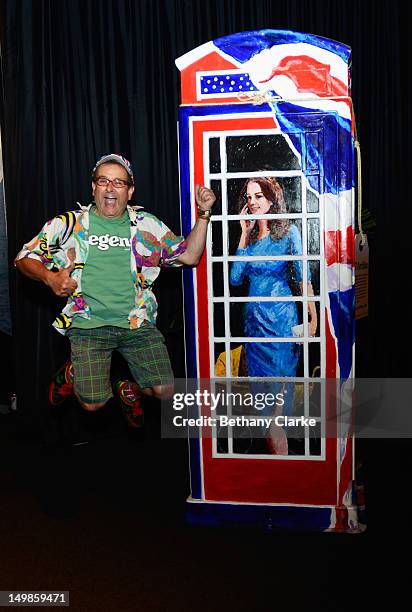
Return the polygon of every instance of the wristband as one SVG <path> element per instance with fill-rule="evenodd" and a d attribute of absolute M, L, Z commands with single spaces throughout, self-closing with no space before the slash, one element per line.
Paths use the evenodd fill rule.
<path fill-rule="evenodd" d="M 198 214 L 198 218 L 205 218 L 209 220 L 211 216 L 211 211 L 210 209 L 204 210 L 197 206 Z"/>

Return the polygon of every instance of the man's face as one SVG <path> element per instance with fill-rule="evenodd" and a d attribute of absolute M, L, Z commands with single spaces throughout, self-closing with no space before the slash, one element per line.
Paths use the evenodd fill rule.
<path fill-rule="evenodd" d="M 131 198 L 134 191 L 134 186 L 115 187 L 111 182 L 105 186 L 101 186 L 92 181 L 92 190 L 98 214 L 108 219 L 122 218 L 128 202 Z M 112 180 L 117 179 L 121 179 L 127 181 L 131 180 L 126 170 L 119 164 L 109 162 L 100 165 L 96 170 L 95 175 L 96 180 L 102 177 Z"/>

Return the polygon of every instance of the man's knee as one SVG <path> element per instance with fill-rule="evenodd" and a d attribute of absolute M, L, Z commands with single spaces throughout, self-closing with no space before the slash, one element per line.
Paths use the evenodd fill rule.
<path fill-rule="evenodd" d="M 170 383 L 172 384 L 165 385 L 161 385 L 153 386 L 152 389 L 153 395 L 156 399 L 165 400 L 163 399 L 168 399 L 173 395 L 174 387 L 174 383 Z"/>
<path fill-rule="evenodd" d="M 96 411 L 105 406 L 106 402 L 100 403 L 86 403 L 80 400 L 79 401 L 79 402 L 83 408 L 87 411 L 91 412 Z"/>
<path fill-rule="evenodd" d="M 107 402 L 107 401 L 102 402 L 98 402 L 92 403 L 86 402 L 79 397 L 75 391 L 75 393 L 76 397 L 81 406 L 87 411 L 89 412 L 93 412 L 98 410 L 103 407 L 104 407 Z"/>

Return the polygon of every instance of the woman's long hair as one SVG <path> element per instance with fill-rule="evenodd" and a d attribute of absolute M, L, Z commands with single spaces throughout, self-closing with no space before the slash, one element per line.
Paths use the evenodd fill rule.
<path fill-rule="evenodd" d="M 246 202 L 247 187 L 249 183 L 253 182 L 258 183 L 265 198 L 272 203 L 270 208 L 266 214 L 283 214 L 287 212 L 282 188 L 275 177 L 258 177 L 247 179 L 243 186 L 239 195 L 239 213 L 242 209 Z M 284 237 L 287 233 L 291 222 L 287 219 L 273 219 L 266 222 L 270 231 L 270 236 L 272 240 L 278 240 Z M 257 242 L 259 230 L 258 223 L 255 223 L 249 237 L 249 245 Z"/>

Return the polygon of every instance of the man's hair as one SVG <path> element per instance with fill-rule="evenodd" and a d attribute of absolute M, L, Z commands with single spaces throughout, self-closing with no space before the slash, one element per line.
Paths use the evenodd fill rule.
<path fill-rule="evenodd" d="M 132 167 L 130 163 L 126 158 L 119 154 L 114 153 L 104 155 L 98 159 L 92 171 L 92 179 L 95 180 L 97 170 L 99 166 L 105 163 L 113 163 L 117 164 L 123 168 L 127 173 L 129 177 L 129 184 L 134 186 L 134 176 Z"/>
<path fill-rule="evenodd" d="M 104 165 L 106 163 L 115 164 L 122 168 L 124 170 L 126 170 L 124 165 L 119 162 L 115 160 L 109 160 L 106 162 L 104 162 L 95 168 L 92 175 L 92 180 L 95 181 L 97 177 L 99 168 L 100 168 L 100 165 Z M 128 184 L 130 185 L 134 185 L 134 181 L 130 174 L 126 171 L 128 176 Z"/>

